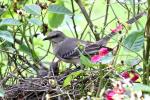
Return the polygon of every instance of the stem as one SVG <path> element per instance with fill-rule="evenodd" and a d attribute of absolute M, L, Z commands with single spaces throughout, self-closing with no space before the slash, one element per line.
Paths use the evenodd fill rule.
<path fill-rule="evenodd" d="M 75 16 L 74 1 L 72 0 L 71 1 L 72 9 L 73 13 L 72 17 L 71 17 L 73 22 L 75 35 L 76 35 L 76 38 L 78 38 L 78 35 L 75 22 L 74 16 Z"/>
<path fill-rule="evenodd" d="M 147 0 L 148 6 L 148 11 L 147 22 L 145 28 L 145 37 L 146 41 L 145 46 L 143 52 L 144 63 L 143 64 L 143 83 L 149 85 L 150 83 L 150 79 L 149 81 L 150 72 L 149 74 L 150 70 L 150 66 L 149 68 L 150 62 L 149 62 L 150 48 L 150 1 L 148 0 Z"/>
<path fill-rule="evenodd" d="M 106 10 L 105 14 L 106 13 L 105 15 L 104 26 L 105 27 L 107 23 L 108 16 L 109 6 L 110 0 L 107 0 Z"/>
<path fill-rule="evenodd" d="M 25 42 L 27 45 L 27 46 L 29 49 L 31 53 L 32 58 L 35 63 L 35 64 L 39 63 L 39 61 L 38 63 L 39 59 L 37 55 L 36 54 L 36 53 L 32 48 L 25 34 L 26 33 L 26 29 L 27 23 L 24 23 L 22 27 L 22 31 L 20 28 L 20 32 L 22 36 L 25 41 Z M 36 72 L 37 72 L 38 68 L 39 67 L 35 66 L 33 67 Z M 24 20 L 26 20 L 25 18 Z"/>
<path fill-rule="evenodd" d="M 96 40 L 99 40 L 100 38 L 98 33 L 97 35 L 95 31 L 94 30 L 94 26 L 86 10 L 81 1 L 82 0 L 75 0 L 78 5 L 80 8 L 87 22 L 88 23 L 90 28 L 93 33 Z"/>
<path fill-rule="evenodd" d="M 133 16 L 137 15 L 136 14 L 136 11 L 135 0 L 133 0 Z M 139 27 L 136 21 L 135 24 L 138 30 L 139 30 Z"/>
<path fill-rule="evenodd" d="M 103 28 L 104 26 L 102 34 L 101 38 L 102 37 L 103 39 L 105 29 L 106 27 L 105 26 L 107 25 L 108 15 L 109 8 L 110 0 L 107 0 L 106 10 L 105 14 L 105 18 Z"/>

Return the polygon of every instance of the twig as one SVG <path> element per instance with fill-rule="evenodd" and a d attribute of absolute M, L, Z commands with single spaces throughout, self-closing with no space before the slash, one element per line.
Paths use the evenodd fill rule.
<path fill-rule="evenodd" d="M 91 14 L 96 0 L 94 0 L 91 6 L 89 13 L 89 17 L 91 17 Z M 80 39 L 82 39 L 83 36 L 89 24 L 88 22 L 83 30 L 83 33 L 82 31 Z M 101 18 L 101 17 L 100 16 L 100 18 Z M 91 19 L 91 21 L 92 21 L 92 20 Z"/>
<path fill-rule="evenodd" d="M 102 26 L 106 26 L 108 17 L 109 6 L 110 0 L 107 0 L 106 10 L 105 15 L 104 25 Z"/>
<path fill-rule="evenodd" d="M 74 26 L 74 30 L 76 37 L 77 39 L 78 37 L 78 35 L 75 22 L 74 18 L 75 14 L 74 4 L 74 0 L 71 0 L 72 10 L 73 13 L 71 18 Z"/>
<path fill-rule="evenodd" d="M 75 0 L 78 5 L 80 8 L 86 20 L 89 25 L 90 28 L 93 33 L 96 40 L 99 40 L 100 39 L 99 34 L 96 34 L 94 30 L 94 26 L 86 10 L 81 1 L 82 0 Z"/>
<path fill-rule="evenodd" d="M 51 46 L 51 42 L 50 41 L 48 49 L 45 55 L 41 58 L 40 58 L 38 62 L 39 62 L 45 58 L 48 54 Z"/>
<path fill-rule="evenodd" d="M 89 19 L 91 16 L 91 14 L 96 0 L 94 0 L 90 8 L 89 13 Z"/>
<path fill-rule="evenodd" d="M 75 36 L 68 22 L 66 22 L 67 25 L 73 36 L 74 38 Z"/>
<path fill-rule="evenodd" d="M 89 24 L 86 24 L 85 29 L 84 27 L 82 34 L 81 32 L 81 36 L 80 38 L 81 40 Z"/>

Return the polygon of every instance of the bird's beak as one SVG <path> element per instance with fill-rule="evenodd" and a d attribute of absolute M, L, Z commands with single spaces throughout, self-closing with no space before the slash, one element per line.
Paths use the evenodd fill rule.
<path fill-rule="evenodd" d="M 46 41 L 44 40 L 49 40 L 51 38 L 47 36 L 48 37 L 46 37 L 42 40 Z"/>

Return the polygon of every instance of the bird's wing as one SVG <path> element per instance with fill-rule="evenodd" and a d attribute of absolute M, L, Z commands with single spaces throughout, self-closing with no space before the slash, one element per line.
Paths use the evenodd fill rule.
<path fill-rule="evenodd" d="M 107 48 L 109 50 L 107 51 L 112 51 L 114 49 L 101 45 L 100 45 L 96 43 L 92 43 L 92 44 L 87 45 L 84 50 L 84 55 L 93 55 L 97 53 L 98 53 L 101 48 Z"/>
<path fill-rule="evenodd" d="M 93 55 L 97 53 L 99 52 L 97 51 L 101 50 L 99 49 L 103 47 L 108 48 L 109 51 L 113 50 L 112 49 L 98 44 L 96 43 L 91 43 L 80 40 L 73 38 L 67 38 L 61 43 L 59 43 L 59 49 L 58 47 L 55 51 L 56 56 L 62 59 L 75 59 L 80 57 L 80 52 L 84 55 Z M 82 46 L 82 44 L 85 45 L 84 50 L 83 50 L 79 52 L 78 43 L 81 43 Z"/>
<path fill-rule="evenodd" d="M 60 57 L 58 58 L 66 59 L 70 59 L 79 58 L 80 55 L 78 50 L 77 49 L 77 43 L 80 42 L 78 39 L 72 38 L 66 38 L 65 40 L 60 43 L 59 44 L 58 46 L 60 47 L 55 49 L 56 56 Z"/>

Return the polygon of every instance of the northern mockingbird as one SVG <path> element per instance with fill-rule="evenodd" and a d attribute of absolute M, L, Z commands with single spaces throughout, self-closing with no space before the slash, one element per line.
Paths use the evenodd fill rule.
<path fill-rule="evenodd" d="M 56 57 L 57 57 L 61 60 L 65 62 L 76 64 L 80 64 L 80 51 L 78 47 L 80 47 L 77 45 L 84 45 L 84 48 L 81 53 L 85 55 L 92 55 L 98 52 L 99 49 L 106 46 L 107 42 L 115 35 L 117 34 L 113 32 L 112 32 L 103 38 L 98 41 L 97 41 L 94 43 L 92 43 L 80 40 L 79 39 L 66 37 L 64 33 L 60 31 L 51 31 L 53 32 L 49 32 L 47 37 L 43 39 L 46 40 L 50 40 L 52 42 L 53 48 L 54 53 Z M 136 16 L 130 19 L 126 22 L 127 24 L 131 24 L 138 20 L 140 18 L 145 14 L 145 12 L 141 12 L 143 13 L 140 13 Z M 112 51 L 112 49 L 107 47 L 105 48 L 108 48 L 108 51 Z"/>
<path fill-rule="evenodd" d="M 105 46 L 107 42 L 112 36 L 116 34 L 117 33 L 112 33 L 108 35 L 104 38 L 94 43 L 89 42 L 81 40 L 74 38 L 72 38 L 66 37 L 64 33 L 60 31 L 51 31 L 53 32 L 49 32 L 47 37 L 43 39 L 46 40 L 50 40 L 52 43 L 53 47 L 53 51 L 56 56 L 56 57 L 65 62 L 70 63 L 76 64 L 80 64 L 80 53 L 84 54 L 85 55 L 92 55 L 98 52 L 100 48 L 105 47 Z M 84 46 L 83 50 L 80 51 L 79 48 L 80 50 L 79 46 L 82 45 Z M 112 49 L 107 47 L 109 51 L 112 51 Z"/>

